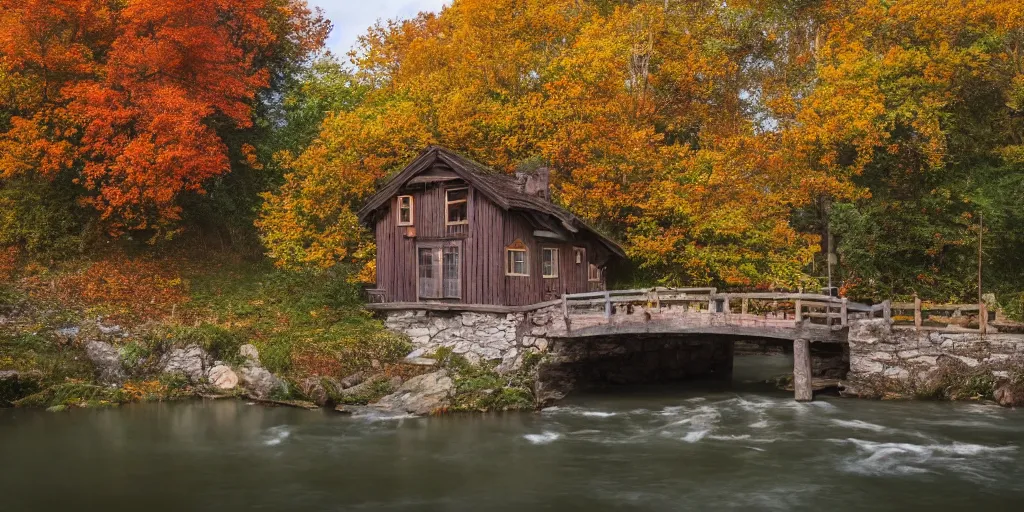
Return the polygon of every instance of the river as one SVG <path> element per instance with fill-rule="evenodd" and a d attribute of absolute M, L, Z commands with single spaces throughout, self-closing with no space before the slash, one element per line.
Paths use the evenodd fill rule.
<path fill-rule="evenodd" d="M 0 410 L 0 510 L 41 512 L 78 510 L 213 511 L 455 510 L 476 511 L 511 510 L 597 511 L 602 510 L 929 510 L 1024 510 L 1024 413 L 978 403 L 878 402 L 827 397 L 806 405 L 755 382 L 788 366 L 784 356 L 737 357 L 733 384 L 650 387 L 574 396 L 559 406 L 537 413 L 470 415 L 429 418 L 349 417 L 327 412 L 263 407 L 236 401 L 134 405 L 111 410 L 52 413 L 29 410 Z"/>

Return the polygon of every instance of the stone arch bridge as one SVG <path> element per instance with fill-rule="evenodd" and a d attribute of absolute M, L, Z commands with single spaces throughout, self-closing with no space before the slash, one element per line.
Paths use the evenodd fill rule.
<path fill-rule="evenodd" d="M 443 346 L 474 361 L 487 360 L 500 361 L 498 371 L 515 369 L 529 352 L 548 353 L 556 363 L 573 364 L 587 358 L 619 357 L 614 364 L 628 366 L 639 359 L 663 365 L 655 370 L 671 377 L 698 374 L 703 369 L 731 371 L 731 352 L 727 353 L 729 369 L 723 368 L 722 340 L 753 339 L 793 343 L 795 396 L 802 401 L 813 399 L 811 344 L 840 344 L 849 347 L 850 380 L 907 379 L 928 371 L 943 357 L 957 358 L 969 365 L 988 364 L 1024 359 L 1024 336 L 998 333 L 988 325 L 989 315 L 984 304 L 951 306 L 940 305 L 884 303 L 870 306 L 824 295 L 797 293 L 720 293 L 714 288 L 653 288 L 567 295 L 553 301 L 522 307 L 433 303 L 399 303 L 371 304 L 366 307 L 383 315 L 388 329 L 407 334 L 416 349 L 411 359 L 429 355 Z"/>

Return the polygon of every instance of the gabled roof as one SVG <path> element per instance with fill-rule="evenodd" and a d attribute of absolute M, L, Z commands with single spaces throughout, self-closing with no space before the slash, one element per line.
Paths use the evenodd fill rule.
<path fill-rule="evenodd" d="M 410 180 L 440 163 L 448 167 L 460 178 L 469 183 L 494 203 L 506 211 L 515 210 L 530 214 L 537 220 L 543 223 L 543 217 L 551 218 L 564 229 L 572 233 L 582 233 L 590 235 L 616 255 L 625 259 L 624 250 L 615 242 L 588 225 L 571 213 L 543 198 L 526 194 L 522 192 L 517 178 L 492 169 L 442 147 L 431 145 L 403 170 L 389 180 L 376 194 L 372 196 L 358 213 L 359 221 L 366 224 L 372 213 L 388 203 Z"/>

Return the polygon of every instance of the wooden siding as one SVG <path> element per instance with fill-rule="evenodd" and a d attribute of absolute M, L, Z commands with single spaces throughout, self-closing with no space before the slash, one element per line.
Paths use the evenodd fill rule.
<path fill-rule="evenodd" d="M 461 303 L 524 306 L 559 297 L 563 294 L 586 292 L 592 287 L 587 281 L 588 261 L 594 261 L 593 248 L 589 241 L 579 240 L 568 242 L 538 240 L 533 234 L 536 229 L 521 213 L 505 211 L 470 187 L 468 211 L 469 215 L 469 235 L 454 237 L 445 235 L 445 189 L 466 186 L 462 181 L 415 183 L 402 189 L 379 213 L 376 223 L 377 257 L 377 287 L 385 292 L 387 302 L 418 302 L 417 244 L 449 243 L 462 246 Z M 529 277 L 505 276 L 505 248 L 520 239 L 528 248 Z M 397 226 L 397 195 L 411 195 L 414 199 L 414 226 Z M 542 247 L 558 248 L 559 252 L 559 277 L 552 279 L 542 277 Z M 579 266 L 575 262 L 574 247 L 585 247 L 586 259 Z"/>

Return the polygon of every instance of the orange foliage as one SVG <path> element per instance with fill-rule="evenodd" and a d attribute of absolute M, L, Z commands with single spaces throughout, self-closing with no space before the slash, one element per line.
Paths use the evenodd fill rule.
<path fill-rule="evenodd" d="M 10 84 L 7 94 L 0 95 L 0 106 L 13 112 L 10 129 L 0 135 L 0 178 L 34 171 L 46 178 L 73 169 L 87 192 L 81 201 L 96 208 L 113 234 L 134 230 L 172 231 L 182 212 L 177 200 L 182 193 L 204 193 L 203 182 L 231 170 L 227 147 L 215 127 L 246 128 L 252 125 L 252 106 L 258 92 L 269 85 L 269 72 L 262 64 L 279 36 L 273 23 L 292 24 L 295 33 L 309 28 L 313 40 L 298 43 L 316 45 L 319 33 L 309 27 L 311 14 L 304 0 L 134 0 L 122 3 L 100 0 L 0 0 L 0 81 Z"/>
<path fill-rule="evenodd" d="M 0 283 L 8 281 L 12 279 L 17 269 L 17 262 L 19 254 L 19 249 L 16 247 L 0 247 Z"/>

